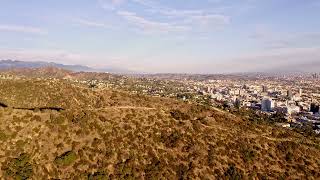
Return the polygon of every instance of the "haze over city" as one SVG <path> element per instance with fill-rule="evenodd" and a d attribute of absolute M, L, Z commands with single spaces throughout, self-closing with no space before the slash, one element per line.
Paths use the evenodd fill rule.
<path fill-rule="evenodd" d="M 320 21 L 318 21 L 320 4 L 318 0 L 309 0 L 305 1 L 297 0 L 241 0 L 237 1 L 209 0 L 159 0 L 71 0 L 67 1 L 55 0 L 46 1 L 30 0 L 26 1 L 10 0 L 0 0 L 0 59 L 8 59 L 28 61 L 47 61 L 68 64 L 78 64 L 98 68 L 122 68 L 137 72 L 188 73 L 211 73 L 281 71 L 314 71 L 319 65 L 320 51 Z"/>

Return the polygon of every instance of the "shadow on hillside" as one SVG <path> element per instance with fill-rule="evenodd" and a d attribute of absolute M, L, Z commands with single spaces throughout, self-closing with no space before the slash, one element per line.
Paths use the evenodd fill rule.
<path fill-rule="evenodd" d="M 0 107 L 6 108 L 9 107 L 5 104 L 1 102 L 0 103 Z"/>
<path fill-rule="evenodd" d="M 56 107 L 41 107 L 37 108 L 39 107 L 33 108 L 14 108 L 13 106 L 13 109 L 23 110 L 38 111 L 36 110 L 42 111 L 46 110 L 57 111 L 59 112 L 65 110 L 64 108 Z"/>
<path fill-rule="evenodd" d="M 26 108 L 12 107 L 12 109 L 23 110 L 38 111 L 44 111 L 46 110 L 57 111 L 59 112 L 65 110 L 64 108 L 56 107 L 38 107 L 30 108 Z M 5 108 L 9 108 L 9 106 L 1 102 L 0 103 L 0 107 Z"/>

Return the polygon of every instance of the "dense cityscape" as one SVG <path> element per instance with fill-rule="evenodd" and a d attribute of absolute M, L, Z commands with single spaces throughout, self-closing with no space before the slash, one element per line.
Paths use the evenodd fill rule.
<path fill-rule="evenodd" d="M 305 126 L 311 126 L 315 133 L 320 134 L 320 113 L 319 109 L 320 95 L 320 74 L 314 73 L 315 74 L 292 75 L 265 75 L 261 74 L 256 76 L 255 74 L 241 75 L 178 75 L 180 74 L 165 75 L 161 74 L 157 75 L 144 75 L 140 76 L 136 75 L 132 77 L 120 76 L 116 79 L 105 81 L 97 80 L 73 81 L 82 83 L 94 88 L 99 88 L 103 89 L 107 88 L 120 89 L 128 91 L 135 94 L 144 94 L 154 96 L 176 98 L 185 101 L 190 101 L 208 105 L 219 109 L 228 111 L 231 109 L 248 109 L 270 116 L 276 114 L 280 114 L 287 121 L 278 122 L 277 125 L 288 128 L 293 127 L 297 128 Z"/>

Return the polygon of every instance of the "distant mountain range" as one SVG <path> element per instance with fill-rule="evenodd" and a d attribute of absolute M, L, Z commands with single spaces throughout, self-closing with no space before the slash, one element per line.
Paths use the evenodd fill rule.
<path fill-rule="evenodd" d="M 80 65 L 68 65 L 51 62 L 39 61 L 28 61 L 10 60 L 0 60 L 0 70 L 14 69 L 21 68 L 37 68 L 50 67 L 54 67 L 72 71 L 79 72 L 104 72 L 115 73 L 126 74 L 130 74 L 134 73 L 134 72 L 124 69 L 110 67 L 112 68 L 105 68 L 97 69 L 86 66 Z"/>
<path fill-rule="evenodd" d="M 51 67 L 55 67 L 73 71 L 78 71 L 76 72 L 82 71 L 86 72 L 90 71 L 94 71 L 95 70 L 91 68 L 86 66 L 78 65 L 67 65 L 50 62 L 37 61 L 31 62 L 24 61 L 10 60 L 0 60 L 0 70 L 7 69 L 26 68 L 32 68 Z"/>
<path fill-rule="evenodd" d="M 116 74 L 130 74 L 134 75 L 141 74 L 147 74 L 149 73 L 136 72 L 132 71 L 122 68 L 111 67 L 107 68 L 92 68 L 87 66 L 81 65 L 68 65 L 51 62 L 39 61 L 30 61 L 10 60 L 0 60 L 0 71 L 11 69 L 28 68 L 34 68 L 53 67 L 76 72 L 104 72 Z M 281 65 L 274 67 L 257 68 L 254 72 L 258 72 L 272 74 L 290 74 L 305 73 L 320 72 L 320 61 L 304 62 L 303 61 L 298 63 L 292 63 L 285 65 Z M 252 73 L 251 71 L 247 73 Z M 214 74 L 216 73 L 211 73 Z"/>

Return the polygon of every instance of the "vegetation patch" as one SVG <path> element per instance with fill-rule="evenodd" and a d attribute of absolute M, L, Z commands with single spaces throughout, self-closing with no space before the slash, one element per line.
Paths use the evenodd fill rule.
<path fill-rule="evenodd" d="M 162 135 L 161 138 L 161 142 L 163 142 L 166 146 L 167 147 L 172 148 L 176 147 L 177 144 L 182 135 L 177 131 L 172 132 L 171 134 L 167 135 Z"/>
<path fill-rule="evenodd" d="M 128 159 L 122 162 L 119 162 L 115 167 L 116 171 L 116 175 L 122 179 L 135 179 L 134 176 L 135 168 L 132 164 L 132 160 Z"/>
<path fill-rule="evenodd" d="M 146 175 L 146 178 L 149 179 L 159 179 L 161 175 L 160 175 L 159 171 L 160 173 L 162 166 L 161 168 L 161 163 L 158 159 L 154 158 L 151 163 L 147 165 L 144 171 Z"/>
<path fill-rule="evenodd" d="M 231 164 L 225 172 L 224 175 L 227 178 L 225 179 L 234 180 L 239 180 L 243 179 L 243 171 L 239 169 L 233 164 Z"/>
<path fill-rule="evenodd" d="M 170 112 L 171 116 L 176 120 L 190 120 L 191 117 L 187 114 L 182 112 L 179 110 L 174 110 Z"/>
<path fill-rule="evenodd" d="M 0 141 L 4 141 L 8 139 L 8 137 L 5 133 L 0 130 Z"/>
<path fill-rule="evenodd" d="M 14 179 L 21 180 L 28 179 L 32 176 L 33 172 L 33 170 L 32 165 L 31 165 L 29 156 L 27 154 L 23 153 L 17 158 L 12 159 L 8 159 L 6 163 L 5 161 L 3 168 L 2 166 L 2 169 L 5 173 L 6 176 Z"/>
<path fill-rule="evenodd" d="M 245 162 L 248 162 L 253 161 L 256 156 L 256 152 L 254 150 L 247 148 L 245 149 L 243 149 L 241 150 L 242 158 Z"/>
<path fill-rule="evenodd" d="M 60 166 L 68 166 L 75 162 L 77 158 L 77 157 L 76 153 L 72 151 L 67 151 L 69 152 L 66 152 L 56 158 L 54 162 L 56 162 L 54 163 Z"/>
<path fill-rule="evenodd" d="M 108 180 L 110 179 L 108 175 L 107 177 L 107 174 L 102 171 L 99 171 L 92 174 L 89 174 L 88 176 L 88 180 Z"/>

